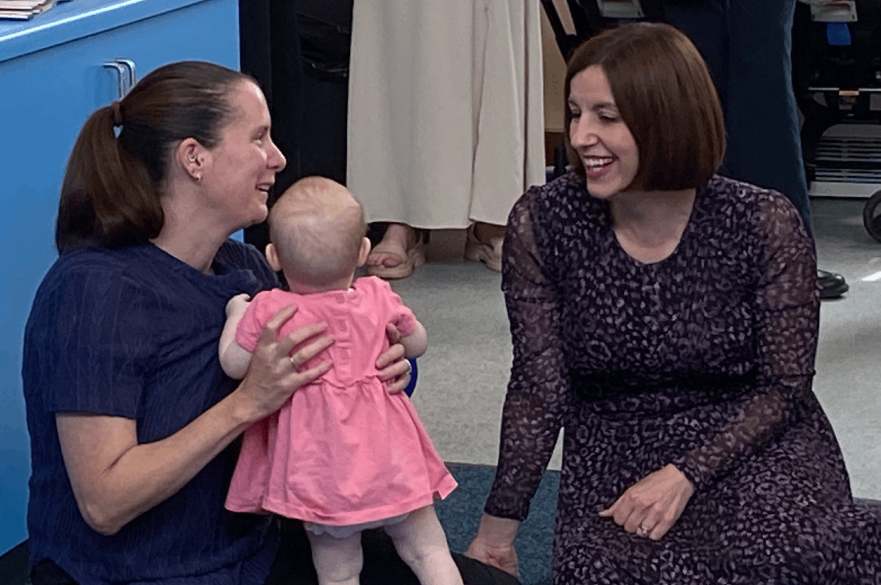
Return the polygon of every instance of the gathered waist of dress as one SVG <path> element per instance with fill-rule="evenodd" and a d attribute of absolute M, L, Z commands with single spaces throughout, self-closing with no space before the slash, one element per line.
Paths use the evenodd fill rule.
<path fill-rule="evenodd" d="M 309 383 L 302 389 L 313 387 L 317 389 L 321 388 L 326 389 L 344 390 L 367 389 L 374 389 L 387 386 L 387 382 L 382 380 L 378 372 L 371 372 L 354 377 L 348 377 L 337 373 L 331 374 L 330 372 Z"/>

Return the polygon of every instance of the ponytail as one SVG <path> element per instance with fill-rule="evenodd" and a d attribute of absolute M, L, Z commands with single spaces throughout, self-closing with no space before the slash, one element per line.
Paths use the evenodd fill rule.
<path fill-rule="evenodd" d="M 159 200 L 166 182 L 171 154 L 176 144 L 190 136 L 209 149 L 219 144 L 222 128 L 233 118 L 234 106 L 228 98 L 235 85 L 251 78 L 239 72 L 212 63 L 191 61 L 173 63 L 156 69 L 139 81 L 123 99 L 95 111 L 85 123 L 74 145 L 63 180 L 56 229 L 56 246 L 60 255 L 74 248 L 99 246 L 117 248 L 146 242 L 158 236 L 164 224 L 164 214 Z"/>
<path fill-rule="evenodd" d="M 89 117 L 75 142 L 62 185 L 56 232 L 56 246 L 60 254 L 73 248 L 100 245 L 111 249 L 148 241 L 158 236 L 164 221 L 164 215 L 153 185 L 143 164 L 121 147 L 115 131 L 115 107 L 111 105 L 98 110 Z"/>

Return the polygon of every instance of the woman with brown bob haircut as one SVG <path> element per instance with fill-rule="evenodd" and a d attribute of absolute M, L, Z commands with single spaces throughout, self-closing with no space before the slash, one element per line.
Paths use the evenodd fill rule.
<path fill-rule="evenodd" d="M 651 191 L 663 191 L 696 188 L 706 182 L 721 166 L 725 149 L 724 118 L 714 85 L 702 58 L 685 36 L 672 34 L 663 30 L 654 35 L 639 27 L 623 27 L 612 42 L 585 43 L 570 59 L 564 83 L 564 95 L 570 96 L 572 77 L 594 65 L 601 66 L 617 103 L 621 117 L 634 136 L 640 155 L 639 170 L 631 187 Z M 572 109 L 565 108 L 565 127 L 569 129 L 572 119 Z M 584 175 L 584 166 L 576 163 L 574 167 L 577 173 Z M 567 143 L 571 148 L 570 135 L 566 134 Z"/>
<path fill-rule="evenodd" d="M 565 427 L 552 571 L 554 584 L 733 583 L 876 583 L 881 571 L 881 518 L 853 502 L 844 463 L 832 429 L 812 389 L 819 315 L 814 248 L 796 209 L 782 194 L 715 175 L 723 154 L 724 130 L 719 103 L 706 67 L 690 40 L 669 25 L 638 23 L 607 30 L 583 44 L 571 58 L 566 78 L 568 140 L 578 170 L 524 193 L 509 215 L 503 259 L 503 288 L 511 324 L 513 363 L 504 410 L 497 472 L 478 531 L 466 554 L 517 574 L 514 540 L 561 431 Z"/>

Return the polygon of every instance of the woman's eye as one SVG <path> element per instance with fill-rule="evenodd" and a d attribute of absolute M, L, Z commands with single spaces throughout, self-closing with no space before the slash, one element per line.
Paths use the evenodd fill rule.
<path fill-rule="evenodd" d="M 570 111 L 569 113 L 571 118 L 575 119 L 576 118 L 580 117 L 580 112 L 576 111 Z"/>

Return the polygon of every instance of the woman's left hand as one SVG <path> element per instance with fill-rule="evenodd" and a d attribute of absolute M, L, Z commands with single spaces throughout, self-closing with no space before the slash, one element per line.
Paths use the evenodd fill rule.
<path fill-rule="evenodd" d="M 628 532 L 656 540 L 662 538 L 680 517 L 694 490 L 693 485 L 681 471 L 672 464 L 668 464 L 663 468 L 650 474 L 626 490 L 611 507 L 599 513 L 601 517 L 613 517 L 616 524 L 620 525 Z"/>
<path fill-rule="evenodd" d="M 382 380 L 388 382 L 388 393 L 393 394 L 399 393 L 409 385 L 412 366 L 406 358 L 404 346 L 399 341 L 402 336 L 394 325 L 388 324 L 386 330 L 391 346 L 379 356 L 375 364 Z"/>

